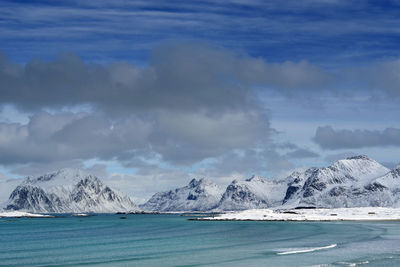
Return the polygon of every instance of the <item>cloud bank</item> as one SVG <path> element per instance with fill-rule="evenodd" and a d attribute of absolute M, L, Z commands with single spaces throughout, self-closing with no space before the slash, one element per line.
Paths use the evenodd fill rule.
<path fill-rule="evenodd" d="M 305 61 L 268 64 L 264 60 L 242 55 L 236 55 L 224 49 L 196 44 L 187 43 L 163 45 L 155 49 L 149 66 L 136 66 L 122 62 L 118 62 L 104 65 L 84 62 L 78 57 L 72 54 L 61 54 L 55 61 L 46 61 L 35 59 L 22 66 L 10 63 L 4 57 L 0 57 L 1 104 L 16 104 L 20 109 L 35 110 L 45 107 L 54 108 L 84 104 L 91 104 L 95 107 L 111 113 L 120 112 L 145 111 L 159 109 L 197 111 L 203 109 L 218 111 L 230 109 L 251 109 L 260 104 L 255 100 L 251 86 L 271 87 L 284 90 L 321 87 L 330 79 L 330 75 L 319 68 Z"/>
<path fill-rule="evenodd" d="M 313 139 L 321 148 L 326 149 L 333 150 L 337 149 L 358 148 L 381 146 L 400 146 L 400 129 L 396 128 L 387 128 L 383 130 L 363 130 L 359 129 L 353 130 L 336 130 L 331 127 L 333 126 L 326 126 L 322 127 L 318 127 L 316 131 L 315 135 Z"/>
<path fill-rule="evenodd" d="M 209 158 L 217 158 L 234 150 L 271 149 L 272 138 L 276 132 L 270 125 L 268 114 L 262 102 L 257 97 L 257 88 L 287 91 L 293 91 L 310 88 L 314 90 L 329 80 L 331 76 L 318 67 L 303 61 L 270 64 L 259 58 L 253 58 L 244 54 L 236 54 L 224 49 L 203 44 L 185 43 L 169 43 L 154 49 L 149 65 L 137 66 L 124 62 L 105 64 L 86 63 L 73 54 L 62 54 L 54 61 L 35 59 L 24 65 L 13 64 L 4 58 L 0 58 L 1 105 L 14 105 L 20 110 L 33 114 L 27 123 L 0 122 L 0 146 L 3 150 L 0 160 L 2 165 L 33 163 L 96 159 L 107 160 L 115 159 L 127 165 L 141 155 L 155 155 L 160 160 L 174 165 L 188 166 Z M 83 106 L 88 106 L 84 112 L 61 112 L 65 108 L 79 110 Z M 290 157 L 305 156 L 304 151 L 298 151 Z"/>

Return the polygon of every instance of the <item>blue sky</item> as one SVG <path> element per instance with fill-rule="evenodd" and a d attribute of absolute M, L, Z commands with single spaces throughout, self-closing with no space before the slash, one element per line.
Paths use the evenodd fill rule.
<path fill-rule="evenodd" d="M 398 102 L 400 95 L 400 18 L 400 1 L 344 1 L 338 0 L 272 1 L 1 1 L 0 6 L 0 107 L 0 161 L 2 176 L 15 177 L 45 172 L 64 167 L 80 167 L 107 178 L 111 184 L 124 190 L 134 197 L 142 200 L 156 191 L 184 184 L 193 176 L 206 176 L 220 183 L 228 183 L 233 177 L 244 178 L 254 173 L 272 177 L 282 175 L 295 168 L 330 164 L 333 160 L 355 154 L 366 154 L 390 167 L 399 163 L 400 129 L 398 117 L 400 113 Z"/>
<path fill-rule="evenodd" d="M 35 57 L 49 59 L 53 58 L 61 51 L 74 52 L 85 60 L 104 62 L 119 60 L 135 62 L 140 61 L 146 62 L 153 47 L 164 41 L 187 40 L 204 41 L 256 57 L 262 57 L 272 62 L 308 60 L 316 63 L 332 66 L 339 64 L 355 64 L 366 61 L 395 58 L 400 55 L 397 48 L 399 23 L 398 18 L 399 3 L 395 1 L 349 1 L 323 0 L 318 1 L 241 1 L 5 1 L 1 3 L 2 42 L 1 46 L 3 53 L 16 61 L 24 63 Z"/>

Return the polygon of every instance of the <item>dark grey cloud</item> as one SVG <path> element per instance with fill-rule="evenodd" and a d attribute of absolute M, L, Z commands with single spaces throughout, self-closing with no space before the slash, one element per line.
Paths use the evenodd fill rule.
<path fill-rule="evenodd" d="M 309 97 L 320 103 L 320 97 L 330 95 L 348 98 L 373 92 L 386 96 L 400 96 L 398 89 L 400 81 L 395 73 L 399 66 L 398 61 L 391 61 L 367 64 L 367 66 L 333 72 L 306 61 L 274 63 L 269 63 L 264 60 L 202 43 L 181 42 L 164 44 L 153 49 L 150 62 L 146 65 L 135 65 L 125 62 L 117 62 L 105 64 L 89 63 L 83 61 L 74 54 L 62 54 L 53 61 L 34 59 L 22 66 L 9 62 L 4 56 L 0 56 L 0 92 L 2 96 L 0 104 L 12 104 L 24 110 L 33 111 L 50 108 L 70 107 L 87 104 L 98 110 L 111 114 L 129 114 L 133 112 L 145 112 L 159 110 L 225 112 L 231 110 L 254 110 L 260 108 L 260 102 L 256 99 L 254 87 L 288 96 L 293 96 L 306 104 Z M 362 89 L 347 91 L 348 86 L 355 84 Z"/>
<path fill-rule="evenodd" d="M 224 75 L 224 70 L 215 65 L 219 60 L 223 62 L 223 56 L 208 55 L 194 48 L 192 51 L 182 51 L 182 55 L 173 49 L 155 53 L 151 66 L 142 68 L 123 63 L 117 63 L 108 65 L 86 64 L 77 57 L 71 54 L 64 54 L 54 61 L 46 62 L 36 59 L 21 67 L 10 64 L 3 59 L 0 65 L 0 74 L 2 103 L 14 104 L 25 109 L 37 109 L 48 107 L 72 106 L 82 104 L 92 104 L 98 108 L 110 110 L 121 109 L 135 110 L 163 108 L 172 109 L 187 109 L 212 108 L 219 109 L 245 107 L 249 96 L 246 91 L 237 86 L 229 86 L 219 77 Z"/>
<path fill-rule="evenodd" d="M 333 150 L 336 149 L 361 148 L 365 147 L 386 146 L 400 146 L 400 129 L 394 128 L 387 128 L 381 131 L 377 130 L 362 130 L 358 129 L 354 130 L 336 130 L 329 126 L 322 127 L 318 127 L 316 131 L 315 135 L 313 139 L 321 148 Z"/>
<path fill-rule="evenodd" d="M 4 57 L 0 57 L 1 104 L 14 104 L 22 109 L 37 110 L 46 107 L 58 107 L 88 104 L 108 112 L 157 109 L 180 110 L 192 110 L 211 109 L 219 111 L 229 109 L 253 109 L 258 104 L 250 87 L 256 85 L 267 86 L 285 89 L 319 87 L 329 79 L 329 75 L 319 68 L 306 62 L 285 62 L 281 64 L 269 64 L 262 60 L 249 57 L 245 55 L 236 55 L 226 50 L 199 44 L 183 43 L 185 44 L 169 44 L 160 46 L 154 50 L 150 64 L 144 67 L 121 62 L 104 65 L 84 62 L 74 54 L 61 54 L 55 61 L 46 61 L 35 59 L 22 66 L 10 63 Z"/>

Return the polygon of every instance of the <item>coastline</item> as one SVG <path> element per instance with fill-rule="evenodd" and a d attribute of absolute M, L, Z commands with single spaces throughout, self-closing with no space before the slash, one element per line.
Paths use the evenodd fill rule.
<path fill-rule="evenodd" d="M 253 209 L 235 212 L 229 212 L 211 217 L 193 218 L 188 220 L 195 221 L 298 221 L 302 222 L 306 221 L 315 222 L 353 221 L 400 221 L 400 208 L 368 207 L 359 207 L 357 208 L 345 208 L 323 209 L 292 209 L 288 210 L 270 209 Z"/>
<path fill-rule="evenodd" d="M 347 221 L 400 221 L 400 208 L 374 207 L 359 207 L 355 208 L 336 208 L 328 209 L 324 208 L 308 209 L 252 209 L 240 211 L 231 211 L 219 213 L 195 212 L 191 213 L 187 212 L 165 212 L 161 213 L 149 212 L 150 213 L 143 212 L 133 213 L 135 212 L 123 213 L 119 212 L 113 214 L 126 214 L 139 215 L 143 214 L 172 215 L 178 215 L 184 217 L 192 217 L 187 219 L 189 221 L 286 221 L 303 222 L 307 221 L 312 222 L 324 222 Z M 56 216 L 45 214 L 16 211 L 8 212 L 0 212 L 0 218 L 51 218 Z M 84 217 L 93 216 L 93 214 L 70 214 L 74 216 Z"/>
<path fill-rule="evenodd" d="M 55 216 L 43 214 L 36 213 L 32 213 L 20 211 L 0 211 L 0 218 L 54 218 Z"/>

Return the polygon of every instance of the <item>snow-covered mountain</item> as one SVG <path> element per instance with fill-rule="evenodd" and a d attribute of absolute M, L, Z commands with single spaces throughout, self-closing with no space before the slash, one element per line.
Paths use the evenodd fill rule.
<path fill-rule="evenodd" d="M 389 207 L 400 207 L 400 165 L 391 170 L 366 156 L 357 156 L 341 160 L 327 167 L 315 167 L 302 171 L 296 171 L 284 179 L 279 180 L 267 179 L 255 176 L 244 181 L 234 181 L 230 184 L 225 189 L 206 179 L 192 180 L 187 186 L 164 192 L 156 193 L 144 204 L 139 207 L 147 211 L 184 211 L 237 210 L 274 207 L 291 208 L 302 206 L 331 208 L 376 206 Z M 138 211 L 139 209 L 127 196 L 105 185 L 96 177 L 79 170 L 69 169 L 64 169 L 57 172 L 34 178 L 29 177 L 14 189 L 4 207 L 8 210 L 20 210 L 32 212 L 115 212 Z"/>
<path fill-rule="evenodd" d="M 400 165 L 391 170 L 366 156 L 361 155 L 340 160 L 327 167 L 315 167 L 300 171 L 296 171 L 284 179 L 279 180 L 267 179 L 255 176 L 244 181 L 234 180 L 223 193 L 219 187 L 209 182 L 192 180 L 188 186 L 165 192 L 155 194 L 147 203 L 141 206 L 143 209 L 157 211 L 196 211 L 218 210 L 222 211 L 277 207 L 287 208 L 302 207 L 321 207 L 328 208 L 351 207 L 379 206 L 386 207 L 400 207 Z M 204 186 L 210 183 L 211 186 Z"/>
<path fill-rule="evenodd" d="M 100 179 L 81 170 L 73 169 L 63 169 L 59 171 L 34 178 L 28 177 L 18 186 L 14 189 L 5 205 L 4 209 L 9 210 L 21 210 L 31 212 L 66 213 L 91 212 L 98 213 L 134 211 L 138 210 L 137 206 L 125 195 L 103 184 Z"/>
<path fill-rule="evenodd" d="M 289 183 L 283 203 L 287 206 L 311 206 L 331 208 L 344 207 L 379 206 L 392 206 L 396 204 L 392 195 L 392 189 L 400 186 L 399 179 L 392 178 L 399 173 L 395 170 L 391 171 L 377 162 L 365 156 L 357 156 L 341 160 L 328 167 L 318 168 L 310 168 L 303 172 L 296 172 L 291 175 L 292 182 Z"/>
<path fill-rule="evenodd" d="M 224 189 L 212 182 L 206 179 L 199 179 L 201 180 L 192 179 L 187 186 L 164 192 L 155 193 L 145 204 L 139 206 L 141 209 L 149 211 L 158 211 L 162 212 L 171 211 L 207 211 L 216 207 L 222 196 Z"/>
<path fill-rule="evenodd" d="M 265 208 L 280 205 L 287 189 L 287 180 L 276 181 L 271 179 L 264 179 L 258 176 L 254 176 L 249 179 L 242 181 L 234 180 L 226 189 L 217 207 L 218 210 L 239 210 L 259 208 Z"/>

